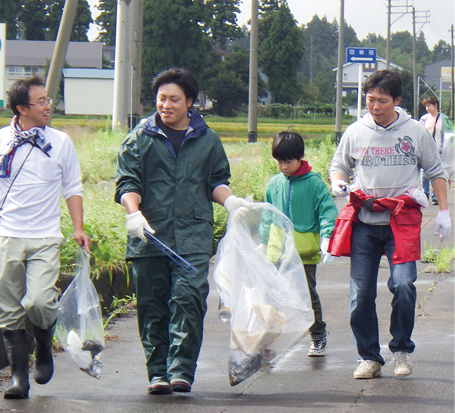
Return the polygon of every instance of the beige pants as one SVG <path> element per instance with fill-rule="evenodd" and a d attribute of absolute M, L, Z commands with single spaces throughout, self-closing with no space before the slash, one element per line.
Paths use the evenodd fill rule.
<path fill-rule="evenodd" d="M 56 319 L 58 307 L 58 290 L 55 286 L 59 273 L 59 256 L 62 238 L 53 237 L 37 239 L 5 237 L 0 237 L 0 329 L 5 330 L 23 329 L 26 316 L 28 316 L 31 322 L 38 327 L 45 329 L 49 328 Z"/>

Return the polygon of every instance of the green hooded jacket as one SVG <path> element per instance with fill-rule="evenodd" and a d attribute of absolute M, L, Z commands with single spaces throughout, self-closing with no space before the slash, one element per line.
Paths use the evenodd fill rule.
<path fill-rule="evenodd" d="M 216 186 L 229 184 L 230 172 L 228 160 L 221 142 L 216 133 L 208 127 L 198 112 L 192 111 L 190 115 L 190 125 L 176 157 L 170 142 L 157 125 L 155 118 L 157 113 L 142 121 L 128 135 L 119 150 L 116 182 L 115 201 L 121 204 L 121 195 L 130 192 L 138 193 L 141 197 L 140 210 L 152 228 L 157 238 L 180 255 L 199 253 L 212 254 L 213 220 L 212 192 Z M 138 238 L 128 235 L 126 259 L 165 255 L 150 242 L 143 242 Z"/>
<path fill-rule="evenodd" d="M 265 201 L 272 204 L 290 218 L 294 226 L 294 243 L 304 264 L 316 264 L 320 262 L 320 254 L 319 243 L 321 238 L 330 238 L 333 231 L 338 213 L 336 206 L 330 193 L 319 174 L 311 171 L 303 175 L 293 175 L 289 178 L 282 173 L 272 177 L 267 185 Z"/>

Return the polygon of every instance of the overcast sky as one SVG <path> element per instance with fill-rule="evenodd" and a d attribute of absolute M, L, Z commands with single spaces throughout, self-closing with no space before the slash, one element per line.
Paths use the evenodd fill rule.
<path fill-rule="evenodd" d="M 455 0 L 435 0 L 431 1 L 425 0 L 392 0 L 392 12 L 397 14 L 391 14 L 391 33 L 408 30 L 412 35 L 412 13 L 403 14 L 404 6 L 408 3 L 410 12 L 413 4 L 416 11 L 416 30 L 424 32 L 428 47 L 432 50 L 434 46 L 441 39 L 450 44 L 451 40 L 450 30 L 455 21 Z M 364 39 L 368 33 L 375 33 L 386 37 L 387 31 L 387 0 L 344 0 L 345 7 L 344 16 L 346 21 L 356 32 L 359 40 Z M 321 0 L 317 1 L 293 0 L 288 0 L 289 7 L 299 25 L 308 24 L 316 13 L 321 19 L 326 16 L 328 21 L 332 22 L 335 18 L 339 22 L 341 0 Z M 241 11 L 238 20 L 239 25 L 245 25 L 251 16 L 251 0 L 242 0 L 240 5 Z M 96 36 L 96 30 L 93 26 L 89 32 L 89 39 L 93 40 Z M 92 7 L 98 4 L 98 0 L 88 0 Z M 98 13 L 95 8 L 92 13 L 94 18 Z"/>
<path fill-rule="evenodd" d="M 455 0 L 416 0 L 412 1 L 400 0 L 391 0 L 392 12 L 400 12 L 400 14 L 391 14 L 391 33 L 408 30 L 412 35 L 412 13 L 402 15 L 406 4 L 408 5 L 411 13 L 413 4 L 416 12 L 416 31 L 420 29 L 424 32 L 428 47 L 432 50 L 434 46 L 441 39 L 450 44 L 451 40 L 450 33 L 451 26 L 455 21 Z M 344 19 L 356 32 L 359 40 L 364 39 L 368 33 L 375 33 L 387 37 L 387 14 L 388 0 L 344 0 Z M 340 18 L 340 0 L 322 0 L 316 1 L 294 0 L 288 0 L 289 7 L 299 25 L 309 23 L 316 13 L 321 20 L 325 15 L 330 23 L 335 19 L 339 22 Z M 241 13 L 238 20 L 239 24 L 243 26 L 251 17 L 251 0 L 241 0 Z"/>

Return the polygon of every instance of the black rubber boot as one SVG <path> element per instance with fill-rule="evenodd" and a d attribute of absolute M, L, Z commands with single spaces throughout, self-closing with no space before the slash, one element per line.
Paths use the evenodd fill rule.
<path fill-rule="evenodd" d="M 27 346 L 26 331 L 22 329 L 20 330 L 3 331 L 4 342 L 7 355 L 11 368 L 12 385 L 4 390 L 3 398 L 8 399 L 21 399 L 28 398 L 29 387 L 30 388 L 28 379 L 29 373 L 29 367 L 28 363 L 29 359 L 28 355 Z"/>
<path fill-rule="evenodd" d="M 33 326 L 33 332 L 35 339 L 35 368 L 34 379 L 37 384 L 45 384 L 49 382 L 52 377 L 54 368 L 53 364 L 52 345 L 53 338 L 55 327 L 55 322 L 49 329 L 42 329 L 34 325 Z"/>

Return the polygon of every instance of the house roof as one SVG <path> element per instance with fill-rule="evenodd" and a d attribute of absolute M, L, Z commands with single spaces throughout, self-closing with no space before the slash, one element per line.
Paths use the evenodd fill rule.
<path fill-rule="evenodd" d="M 63 74 L 64 78 L 74 78 L 95 79 L 114 79 L 114 69 L 97 69 L 75 68 L 63 68 Z"/>
<path fill-rule="evenodd" d="M 56 41 L 38 41 L 16 40 L 6 40 L 5 51 L 5 64 L 8 66 L 44 66 L 51 61 Z M 66 58 L 67 63 L 73 67 L 102 68 L 102 56 L 103 44 L 100 42 L 69 42 Z"/>

